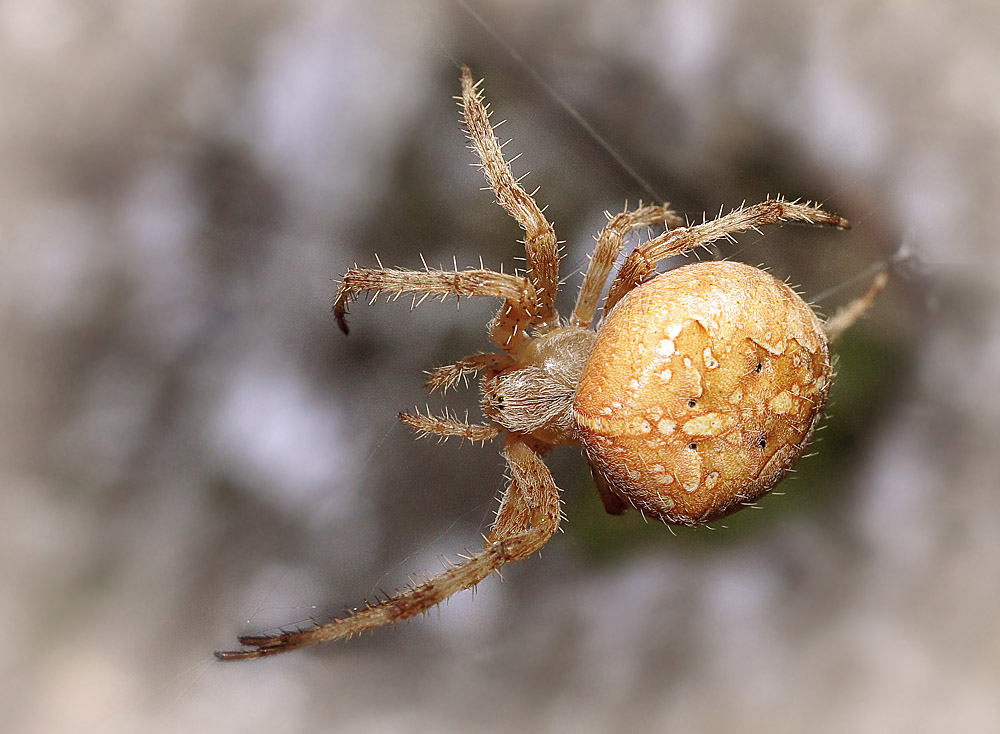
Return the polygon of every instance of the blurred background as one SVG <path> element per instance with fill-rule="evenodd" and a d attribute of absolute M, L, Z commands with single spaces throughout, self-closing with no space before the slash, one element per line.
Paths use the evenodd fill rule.
<path fill-rule="evenodd" d="M 395 731 L 994 732 L 1000 729 L 1000 561 L 998 252 L 1000 143 L 1000 6 L 982 2 L 662 0 L 598 1 L 255 2 L 4 0 L 0 12 L 0 622 L 8 636 L 0 656 L 4 729 L 14 733 Z M 513 143 L 506 149 L 565 241 L 566 310 L 606 211 L 662 197 L 693 219 L 776 193 L 818 200 L 855 222 L 850 233 L 790 226 L 749 233 L 709 254 L 765 264 L 828 314 L 864 289 L 874 263 L 895 261 L 895 277 L 868 317 L 837 344 L 840 374 L 816 452 L 773 497 L 709 530 L 682 530 L 604 515 L 578 450 L 555 450 L 550 459 L 569 521 L 540 557 L 515 565 L 421 619 L 353 641 L 244 664 L 217 664 L 210 655 L 245 634 L 339 612 L 480 545 L 504 482 L 498 448 L 414 440 L 394 416 L 424 399 L 422 370 L 484 349 L 492 302 L 354 305 L 350 338 L 339 333 L 328 309 L 338 276 L 353 264 L 421 265 L 513 266 L 521 232 L 494 202 L 462 136 L 455 101 L 460 63 L 471 65 Z M 564 109 L 561 98 L 605 138 L 619 162 Z M 447 404 L 475 411 L 476 393 L 458 391 Z"/>

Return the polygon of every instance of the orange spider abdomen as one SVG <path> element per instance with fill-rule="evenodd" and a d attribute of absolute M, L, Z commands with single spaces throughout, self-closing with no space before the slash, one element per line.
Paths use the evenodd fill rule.
<path fill-rule="evenodd" d="M 799 459 L 822 413 L 833 372 L 822 322 L 789 286 L 759 269 L 736 262 L 707 262 L 688 265 L 659 275 L 628 293 L 606 318 L 582 376 L 573 405 L 578 434 L 593 469 L 613 493 L 646 514 L 672 524 L 695 525 L 723 516 L 751 503 L 774 487 Z"/>

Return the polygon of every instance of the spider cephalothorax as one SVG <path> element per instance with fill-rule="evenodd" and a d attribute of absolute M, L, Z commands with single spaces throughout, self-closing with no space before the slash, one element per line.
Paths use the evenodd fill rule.
<path fill-rule="evenodd" d="M 343 618 L 288 632 L 239 638 L 246 649 L 216 653 L 223 661 L 261 657 L 355 634 L 415 616 L 461 590 L 472 587 L 505 564 L 530 556 L 550 539 L 560 522 L 560 495 L 542 458 L 554 445 L 582 444 L 607 512 L 620 515 L 629 506 L 670 524 L 701 525 L 751 503 L 775 486 L 800 457 L 822 413 L 832 376 L 828 342 L 857 319 L 887 281 L 883 271 L 865 294 L 824 323 L 793 290 L 764 271 L 735 262 L 700 262 L 656 275 L 656 263 L 737 232 L 786 220 L 846 228 L 847 221 L 812 204 L 770 199 L 691 227 L 665 206 L 641 206 L 612 217 L 600 235 L 571 316 L 563 323 L 555 309 L 559 262 L 555 232 L 531 196 L 517 184 L 497 142 L 479 91 L 467 67 L 462 73 L 462 107 L 468 135 L 498 201 L 524 229 L 528 270 L 518 275 L 479 269 L 456 271 L 353 268 L 343 275 L 332 309 L 345 334 L 347 306 L 362 292 L 496 297 L 503 302 L 488 331 L 500 352 L 474 355 L 430 372 L 429 389 L 446 391 L 472 374 L 481 373 L 481 405 L 488 423 L 472 424 L 444 415 L 402 413 L 400 419 L 420 433 L 482 441 L 505 434 L 503 452 L 511 477 L 484 550 L 426 581 Z M 629 232 L 656 225 L 666 230 L 636 247 L 625 260 L 604 299 L 604 320 L 593 330 L 600 295 Z"/>

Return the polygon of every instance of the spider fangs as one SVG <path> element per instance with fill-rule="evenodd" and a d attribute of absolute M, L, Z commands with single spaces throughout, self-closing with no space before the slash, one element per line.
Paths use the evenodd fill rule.
<path fill-rule="evenodd" d="M 481 269 L 455 271 L 352 268 L 345 273 L 332 306 L 345 334 L 347 306 L 362 292 L 496 297 L 503 302 L 488 331 L 501 352 L 471 356 L 430 372 L 429 389 L 446 391 L 471 374 L 481 373 L 482 409 L 489 423 L 471 424 L 445 416 L 403 412 L 401 420 L 419 433 L 484 441 L 506 432 L 502 453 L 509 467 L 509 482 L 484 549 L 428 580 L 340 618 L 289 631 L 239 637 L 244 649 L 215 653 L 220 660 L 240 660 L 271 655 L 355 634 L 421 614 L 460 590 L 471 588 L 504 565 L 531 556 L 553 536 L 560 518 L 559 492 L 542 458 L 554 445 L 582 444 L 607 512 L 620 515 L 629 505 L 669 524 L 701 525 L 750 504 L 774 487 L 799 459 L 821 415 L 833 373 L 827 342 L 858 319 L 888 280 L 883 270 L 866 292 L 824 323 L 789 286 L 756 268 L 733 262 L 699 262 L 656 275 L 657 262 L 735 233 L 785 220 L 847 228 L 847 221 L 812 204 L 770 199 L 691 227 L 665 206 L 641 206 L 613 217 L 601 233 L 568 324 L 555 311 L 559 258 L 554 230 L 532 198 L 514 179 L 493 130 L 480 92 L 467 67 L 462 72 L 461 104 L 469 138 L 498 201 L 525 230 L 526 273 L 507 274 Z M 637 246 L 624 261 L 604 301 L 604 321 L 592 330 L 600 295 L 629 231 L 662 225 L 667 231 Z"/>

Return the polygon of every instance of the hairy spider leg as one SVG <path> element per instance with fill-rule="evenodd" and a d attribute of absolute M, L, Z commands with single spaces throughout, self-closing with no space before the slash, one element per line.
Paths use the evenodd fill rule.
<path fill-rule="evenodd" d="M 446 411 L 444 415 L 435 416 L 428 413 L 423 414 L 416 410 L 412 413 L 401 412 L 398 417 L 400 421 L 418 433 L 418 438 L 433 434 L 445 439 L 451 437 L 460 437 L 474 442 L 478 441 L 483 442 L 497 437 L 504 429 L 496 424 L 473 424 L 456 419 Z"/>
<path fill-rule="evenodd" d="M 570 320 L 571 325 L 587 329 L 593 321 L 601 293 L 613 268 L 627 236 L 631 231 L 644 226 L 665 225 L 668 229 L 681 226 L 685 223 L 684 219 L 668 208 L 669 204 L 659 206 L 653 205 L 640 207 L 631 211 L 627 210 L 613 217 L 609 215 L 609 222 L 598 236 L 596 245 L 578 295 L 577 301 Z"/>
<path fill-rule="evenodd" d="M 505 304 L 491 328 L 491 336 L 506 350 L 516 355 L 527 340 L 526 329 L 529 325 L 541 334 L 558 327 L 558 315 L 554 306 L 559 280 L 559 262 L 558 245 L 554 230 L 530 194 L 525 191 L 514 177 L 490 122 L 490 113 L 468 67 L 463 67 L 461 75 L 462 92 L 461 104 L 468 137 L 481 162 L 481 167 L 501 206 L 520 224 L 526 235 L 524 240 L 528 269 L 528 276 L 536 290 L 536 302 L 527 314 L 519 312 L 509 301 Z"/>
<path fill-rule="evenodd" d="M 375 604 L 368 604 L 348 616 L 303 629 L 271 635 L 249 635 L 240 637 L 240 643 L 250 649 L 215 652 L 218 660 L 229 661 L 264 657 L 340 638 L 349 638 L 362 632 L 417 616 L 462 590 L 469 589 L 506 564 L 526 558 L 542 548 L 557 530 L 560 517 L 559 493 L 550 473 L 538 453 L 517 436 L 509 436 L 503 451 L 511 475 L 507 493 L 516 493 L 517 501 L 503 503 L 486 548 L 428 580 Z M 504 503 L 519 511 L 503 513 Z"/>
<path fill-rule="evenodd" d="M 431 393 L 440 390 L 444 392 L 456 386 L 460 381 L 467 380 L 468 375 L 477 373 L 484 370 L 501 370 L 512 365 L 514 361 L 508 354 L 483 353 L 464 358 L 453 364 L 436 367 L 428 372 L 428 379 L 425 385 Z"/>
<path fill-rule="evenodd" d="M 446 297 L 450 295 L 470 297 L 499 297 L 518 308 L 530 312 L 536 301 L 535 288 L 527 278 L 483 269 L 452 271 L 427 269 L 422 271 L 379 268 L 352 268 L 344 274 L 333 302 L 333 310 L 339 326 L 345 334 L 349 331 L 346 319 L 350 303 L 362 292 L 387 293 L 397 296 L 407 292 Z"/>
<path fill-rule="evenodd" d="M 888 283 L 889 273 L 887 269 L 882 269 L 874 276 L 866 292 L 843 306 L 831 317 L 824 324 L 824 329 L 829 340 L 833 341 L 860 319 L 871 306 L 875 299 Z"/>
<path fill-rule="evenodd" d="M 734 233 L 783 221 L 793 221 L 829 225 L 844 229 L 850 226 L 847 220 L 809 203 L 790 202 L 779 198 L 767 200 L 755 205 L 741 207 L 715 219 L 701 224 L 669 230 L 662 235 L 637 246 L 626 259 L 612 284 L 604 304 L 604 314 L 609 313 L 622 297 L 654 273 L 657 263 L 662 259 L 681 254 Z"/>

